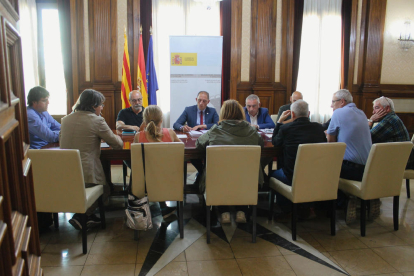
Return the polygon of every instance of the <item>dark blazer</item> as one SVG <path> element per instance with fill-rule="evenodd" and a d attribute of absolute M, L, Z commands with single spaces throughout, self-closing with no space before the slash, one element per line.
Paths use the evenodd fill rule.
<path fill-rule="evenodd" d="M 278 119 L 280 118 L 282 113 L 287 110 L 290 110 L 291 104 L 288 104 L 284 105 L 279 108 L 278 115 Z M 291 119 L 291 115 L 290 115 L 285 119 L 287 120 Z"/>
<path fill-rule="evenodd" d="M 183 112 L 174 124 L 173 127 L 176 130 L 180 130 L 180 128 L 187 122 L 188 127 L 193 127 L 197 125 L 197 114 L 198 110 L 197 105 L 193 105 L 195 106 L 190 106 L 185 108 Z M 219 117 L 215 109 L 216 108 L 211 108 L 207 106 L 205 112 L 204 124 L 207 125 L 207 129 L 210 129 L 213 125 L 218 123 Z"/>
<path fill-rule="evenodd" d="M 259 108 L 259 109 L 257 117 L 257 122 L 260 129 L 270 128 L 274 128 L 275 126 L 275 125 L 268 113 L 268 109 L 266 108 Z M 245 114 L 246 118 L 246 121 L 251 122 L 250 117 L 249 115 L 246 107 L 244 107 Z"/>
<path fill-rule="evenodd" d="M 272 142 L 274 146 L 283 148 L 283 159 L 277 162 L 281 161 L 281 166 L 288 179 L 292 180 L 295 163 L 298 147 L 300 144 L 315 143 L 320 143 L 327 142 L 323 127 L 320 123 L 312 122 L 306 117 L 301 117 L 288 124 L 277 123 L 272 138 Z"/>

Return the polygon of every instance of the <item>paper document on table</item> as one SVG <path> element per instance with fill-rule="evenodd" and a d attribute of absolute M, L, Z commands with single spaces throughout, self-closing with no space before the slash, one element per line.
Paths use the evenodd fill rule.
<path fill-rule="evenodd" d="M 203 130 L 205 129 L 201 130 L 200 130 L 203 134 L 209 131 L 207 130 Z"/>
<path fill-rule="evenodd" d="M 274 134 L 265 134 L 268 138 L 272 138 L 272 135 Z"/>
<path fill-rule="evenodd" d="M 259 130 L 265 133 L 273 133 L 274 129 L 270 128 L 271 129 L 267 128 L 265 129 L 261 129 Z"/>
<path fill-rule="evenodd" d="M 102 142 L 101 144 L 101 148 L 109 148 L 110 147 L 106 142 Z"/>
<path fill-rule="evenodd" d="M 203 133 L 199 131 L 190 131 L 189 133 L 191 137 L 198 137 L 202 135 Z"/>
<path fill-rule="evenodd" d="M 180 139 L 186 139 L 187 137 L 187 135 L 183 134 L 177 134 L 177 137 Z"/>

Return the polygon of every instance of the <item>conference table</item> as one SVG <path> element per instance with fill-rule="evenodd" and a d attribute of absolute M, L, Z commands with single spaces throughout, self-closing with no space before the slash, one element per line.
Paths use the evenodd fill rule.
<path fill-rule="evenodd" d="M 100 157 L 106 176 L 107 182 L 111 188 L 112 194 L 117 194 L 114 192 L 114 186 L 111 180 L 111 168 L 110 170 L 111 161 L 116 160 L 124 160 L 131 161 L 130 148 L 134 139 L 134 135 L 122 135 L 122 132 L 113 129 L 114 134 L 119 135 L 123 141 L 123 149 L 116 150 L 110 147 L 105 148 L 101 147 L 101 157 Z M 184 157 L 186 162 L 192 159 L 204 159 L 206 154 L 196 149 L 195 144 L 198 137 L 193 137 L 188 133 L 176 131 L 177 135 L 184 136 L 187 138 L 179 138 L 185 145 L 185 155 Z M 264 146 L 261 152 L 261 157 L 265 157 L 272 158 L 276 157 L 281 153 L 281 149 L 273 146 L 271 140 L 271 133 L 265 133 L 260 131 L 259 133 L 262 137 L 264 141 Z M 192 185 L 185 185 L 185 193 L 195 193 L 198 192 L 191 188 Z M 60 144 L 56 143 L 52 143 L 42 148 L 58 148 Z M 186 165 L 184 174 L 186 175 Z"/>

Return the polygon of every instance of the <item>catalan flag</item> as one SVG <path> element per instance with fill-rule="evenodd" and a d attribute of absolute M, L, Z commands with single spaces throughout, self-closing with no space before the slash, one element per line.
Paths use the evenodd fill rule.
<path fill-rule="evenodd" d="M 131 83 L 130 66 L 128 48 L 128 44 L 127 40 L 126 31 L 124 33 L 124 50 L 123 59 L 122 74 L 121 91 L 122 109 L 130 107 L 130 104 L 128 98 L 132 87 Z"/>
<path fill-rule="evenodd" d="M 148 49 L 147 59 L 146 64 L 147 86 L 148 98 L 149 104 L 153 105 L 157 105 L 157 101 L 156 92 L 159 89 L 158 86 L 157 78 L 154 64 L 153 55 L 153 45 L 152 34 L 150 37 Z"/>
<path fill-rule="evenodd" d="M 140 89 L 141 94 L 143 99 L 142 104 L 145 108 L 146 107 L 148 106 L 148 96 L 147 92 L 146 73 L 144 56 L 143 49 L 142 35 L 141 33 L 139 43 L 138 62 L 137 83 L 137 85 Z"/>

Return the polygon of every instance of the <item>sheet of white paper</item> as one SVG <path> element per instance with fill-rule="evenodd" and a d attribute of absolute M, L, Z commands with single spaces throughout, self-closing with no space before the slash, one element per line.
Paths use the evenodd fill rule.
<path fill-rule="evenodd" d="M 187 138 L 187 135 L 183 134 L 177 134 L 177 136 L 179 139 L 183 139 Z"/>
<path fill-rule="evenodd" d="M 106 142 L 102 142 L 101 144 L 101 148 L 109 148 L 110 147 Z"/>
<path fill-rule="evenodd" d="M 191 131 L 189 132 L 190 136 L 194 137 L 198 136 L 201 136 L 203 133 L 199 131 Z"/>
<path fill-rule="evenodd" d="M 265 134 L 268 138 L 272 138 L 272 135 L 274 134 Z"/>
<path fill-rule="evenodd" d="M 203 134 L 209 131 L 207 130 L 200 130 Z"/>

